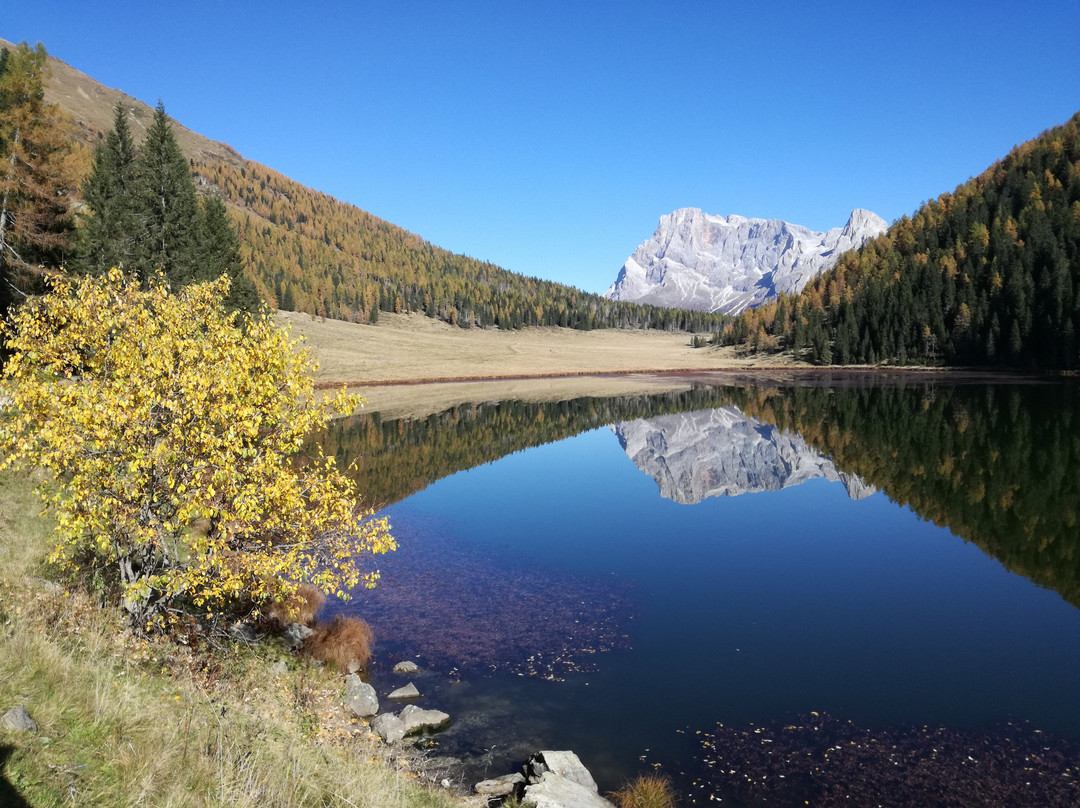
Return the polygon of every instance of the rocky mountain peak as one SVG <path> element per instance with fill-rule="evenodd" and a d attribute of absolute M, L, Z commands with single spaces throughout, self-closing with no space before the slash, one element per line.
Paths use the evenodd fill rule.
<path fill-rule="evenodd" d="M 705 311 L 735 314 L 775 298 L 780 292 L 797 293 L 815 276 L 831 267 L 842 253 L 887 230 L 885 220 L 868 210 L 854 209 L 845 225 L 821 233 L 783 220 L 711 215 L 697 208 L 683 208 L 661 217 L 658 228 L 650 239 L 642 243 L 624 264 L 614 284 L 604 294 L 610 299 Z"/>

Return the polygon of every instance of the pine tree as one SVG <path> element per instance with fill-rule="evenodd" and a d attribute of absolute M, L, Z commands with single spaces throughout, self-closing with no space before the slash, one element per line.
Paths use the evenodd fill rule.
<path fill-rule="evenodd" d="M 201 215 L 189 166 L 178 145 L 163 104 L 159 102 L 138 159 L 135 201 L 141 220 L 143 234 L 136 246 L 133 270 L 145 285 L 159 270 L 174 289 L 192 281 L 199 247 L 198 229 Z"/>
<path fill-rule="evenodd" d="M 115 112 L 113 128 L 95 151 L 92 171 L 83 186 L 83 200 L 93 213 L 80 229 L 78 255 L 74 267 L 84 272 L 97 274 L 113 267 L 127 267 L 133 259 L 136 241 L 140 231 L 138 213 L 134 204 L 136 188 L 136 152 L 127 121 L 127 111 L 118 103 Z"/>

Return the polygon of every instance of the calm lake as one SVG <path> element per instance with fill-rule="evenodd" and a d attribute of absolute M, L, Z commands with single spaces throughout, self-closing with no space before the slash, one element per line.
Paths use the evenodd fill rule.
<path fill-rule="evenodd" d="M 380 586 L 334 607 L 366 618 L 377 632 L 377 661 L 369 677 L 382 695 L 407 681 L 388 670 L 401 657 L 419 662 L 420 705 L 452 713 L 452 728 L 431 739 L 435 753 L 465 757 L 475 780 L 510 772 L 537 748 L 574 749 L 607 791 L 635 774 L 657 769 L 673 777 L 685 800 L 755 803 L 730 755 L 763 727 L 779 751 L 784 731 L 831 720 L 883 738 L 915 725 L 1009 746 L 1010 735 L 1041 732 L 1066 744 L 1080 741 L 1080 423 L 1075 383 L 960 383 L 893 380 L 870 385 L 722 386 L 700 383 L 681 393 L 539 404 L 509 401 L 468 404 L 421 420 L 381 420 L 376 413 L 334 423 L 323 445 L 345 464 L 359 458 L 360 489 L 388 515 L 401 548 L 379 562 Z"/>

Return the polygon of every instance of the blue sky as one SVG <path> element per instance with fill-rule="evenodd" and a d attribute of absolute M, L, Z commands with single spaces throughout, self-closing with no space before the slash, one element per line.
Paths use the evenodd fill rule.
<path fill-rule="evenodd" d="M 154 105 L 160 96 L 175 119 L 305 184 L 346 200 L 449 249 L 498 263 L 505 268 L 601 292 L 613 281 L 624 259 L 653 232 L 661 215 L 689 205 L 713 213 L 779 218 L 823 230 L 844 223 L 852 207 L 869 208 L 891 221 L 980 172 L 1009 149 L 1080 111 L 1080 2 L 724 2 L 720 0 L 415 2 L 84 2 L 0 0 L 0 38 L 43 42 L 51 53 L 100 81 Z"/>

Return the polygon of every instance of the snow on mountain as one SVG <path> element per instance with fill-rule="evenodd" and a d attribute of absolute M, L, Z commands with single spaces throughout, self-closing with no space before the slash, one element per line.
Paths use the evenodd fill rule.
<path fill-rule="evenodd" d="M 861 499 L 874 493 L 875 489 L 856 476 L 838 471 L 831 460 L 808 445 L 800 436 L 789 434 L 747 416 L 734 406 L 616 423 L 611 427 L 628 457 L 644 472 L 655 479 L 662 497 L 684 504 L 693 504 L 709 497 L 782 490 L 818 478 L 843 483 L 851 499 Z"/>
<path fill-rule="evenodd" d="M 886 231 L 887 223 L 873 212 L 854 209 L 846 225 L 822 233 L 783 221 L 707 214 L 696 208 L 684 208 L 662 217 L 654 236 L 640 245 L 623 266 L 614 284 L 604 294 L 606 298 L 687 309 L 735 314 L 776 297 L 779 292 L 797 293 L 814 277 L 832 266 L 841 254 Z"/>

